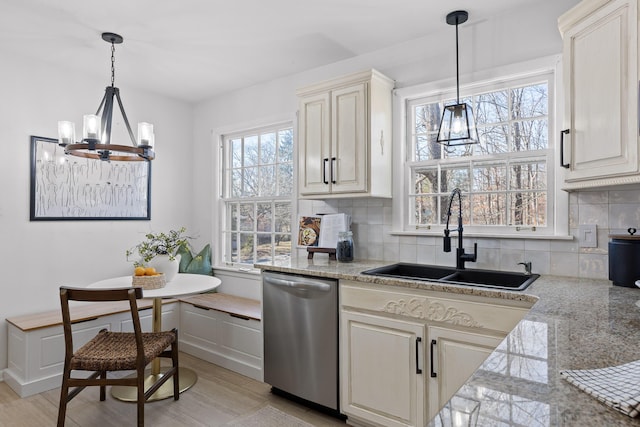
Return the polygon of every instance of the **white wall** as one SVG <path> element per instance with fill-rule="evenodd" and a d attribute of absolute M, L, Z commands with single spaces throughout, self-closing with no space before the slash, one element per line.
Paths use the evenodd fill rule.
<path fill-rule="evenodd" d="M 30 135 L 57 138 L 57 120 L 73 120 L 81 131 L 82 115 L 95 111 L 108 83 L 106 79 L 88 77 L 76 74 L 71 70 L 54 69 L 40 62 L 18 57 L 4 55 L 0 69 L 0 80 L 3 84 L 0 106 L 0 145 L 2 149 L 0 173 L 0 254 L 1 280 L 0 314 L 2 319 L 23 314 L 59 308 L 58 286 L 63 285 L 85 285 L 93 281 L 115 276 L 130 274 L 132 265 L 125 260 L 125 250 L 135 245 L 145 232 L 165 230 L 185 225 L 190 233 L 199 234 L 199 230 L 193 226 L 191 205 L 193 196 L 189 152 L 193 145 L 192 108 L 188 104 L 121 86 L 121 96 L 132 127 L 139 121 L 153 122 L 156 128 L 157 158 L 152 165 L 152 194 L 151 221 L 57 221 L 29 222 Z M 0 330 L 0 370 L 6 368 L 6 325 L 3 321 Z M 119 112 L 114 112 L 114 123 L 121 120 Z"/>

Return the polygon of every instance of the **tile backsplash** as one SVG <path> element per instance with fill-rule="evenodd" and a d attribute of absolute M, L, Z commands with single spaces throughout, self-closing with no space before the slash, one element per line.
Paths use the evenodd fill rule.
<path fill-rule="evenodd" d="M 494 269 L 509 271 L 524 271 L 519 262 L 532 261 L 533 273 L 603 279 L 608 279 L 608 250 L 609 234 L 626 234 L 629 227 L 640 229 L 640 189 L 624 189 L 618 190 L 583 191 L 571 193 L 569 199 L 569 227 L 574 240 L 545 240 L 486 238 L 465 238 L 465 247 L 472 248 L 473 243 L 478 243 L 478 261 L 468 265 L 473 268 Z M 392 262 L 412 262 L 455 266 L 455 251 L 446 254 L 442 249 L 442 238 L 438 236 L 400 236 L 390 234 L 392 226 L 392 201 L 388 199 L 355 199 L 351 198 L 321 201 L 299 200 L 299 210 L 300 214 L 331 213 L 342 212 L 352 215 L 352 229 L 354 236 L 356 258 L 382 260 Z M 578 227 L 582 224 L 597 224 L 597 248 L 580 248 L 578 242 Z"/>

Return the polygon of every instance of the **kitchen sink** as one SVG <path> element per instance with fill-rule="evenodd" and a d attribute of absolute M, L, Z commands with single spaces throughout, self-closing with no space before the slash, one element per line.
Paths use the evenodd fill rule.
<path fill-rule="evenodd" d="M 464 269 L 418 264 L 400 263 L 390 265 L 363 271 L 362 274 L 389 277 L 440 282 L 468 286 L 489 287 L 487 288 L 514 290 L 524 290 L 534 281 L 540 276 L 537 274 L 528 274 L 490 270 Z"/>

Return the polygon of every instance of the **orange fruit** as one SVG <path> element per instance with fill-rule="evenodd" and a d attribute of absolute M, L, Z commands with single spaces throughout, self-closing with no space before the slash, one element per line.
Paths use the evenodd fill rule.
<path fill-rule="evenodd" d="M 146 267 L 145 270 L 145 275 L 150 276 L 155 275 L 156 273 L 156 269 L 153 267 Z"/>
<path fill-rule="evenodd" d="M 134 275 L 137 276 L 141 276 L 145 275 L 145 268 L 140 266 L 139 267 L 135 267 L 134 271 Z"/>

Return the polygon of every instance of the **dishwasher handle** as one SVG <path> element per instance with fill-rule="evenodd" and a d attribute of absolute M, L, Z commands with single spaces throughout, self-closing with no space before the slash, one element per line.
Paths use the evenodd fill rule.
<path fill-rule="evenodd" d="M 304 290 L 311 290 L 327 292 L 331 290 L 331 286 L 327 283 L 303 278 L 285 279 L 264 275 L 264 282 L 271 285 L 283 287 L 286 287 Z"/>

